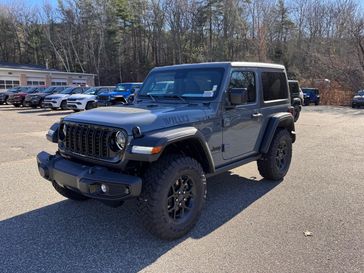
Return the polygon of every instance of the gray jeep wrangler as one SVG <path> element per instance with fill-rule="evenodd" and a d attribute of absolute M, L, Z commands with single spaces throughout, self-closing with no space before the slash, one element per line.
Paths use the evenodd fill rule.
<path fill-rule="evenodd" d="M 263 177 L 269 180 L 280 181 L 286 174 L 290 165 L 292 153 L 292 144 L 295 140 L 295 131 L 287 79 L 284 66 L 272 64 L 237 62 L 222 62 L 168 66 L 156 68 L 151 71 L 137 95 L 134 105 L 100 108 L 67 116 L 52 126 L 47 135 L 48 140 L 58 144 L 58 150 L 54 156 L 42 151 L 37 156 L 37 163 L 41 176 L 50 181 L 55 189 L 63 196 L 75 200 L 97 199 L 107 204 L 115 206 L 130 198 L 137 198 L 138 210 L 145 226 L 151 233 L 163 239 L 176 239 L 190 231 L 199 218 L 207 193 L 206 178 L 229 170 L 253 161 L 257 161 L 258 170 Z"/>

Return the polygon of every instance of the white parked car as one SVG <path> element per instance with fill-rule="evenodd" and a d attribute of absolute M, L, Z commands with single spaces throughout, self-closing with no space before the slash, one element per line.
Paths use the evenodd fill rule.
<path fill-rule="evenodd" d="M 85 87 L 70 87 L 57 94 L 50 95 L 44 98 L 44 100 L 42 104 L 43 108 L 51 108 L 52 110 L 56 110 L 60 108 L 63 110 L 69 109 L 67 107 L 67 100 L 71 95 L 76 94 L 80 94 L 87 90 L 89 88 Z"/>
<path fill-rule="evenodd" d="M 108 93 L 114 90 L 115 88 L 116 87 L 100 86 L 98 87 L 93 87 L 81 94 L 75 94 L 68 97 L 67 102 L 67 108 L 73 110 L 77 112 L 81 110 L 88 110 L 97 107 L 97 99 L 96 101 L 97 95 L 98 95 L 102 93 Z"/>

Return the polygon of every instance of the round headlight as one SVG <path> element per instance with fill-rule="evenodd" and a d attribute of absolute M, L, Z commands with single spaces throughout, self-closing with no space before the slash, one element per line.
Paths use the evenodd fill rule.
<path fill-rule="evenodd" d="M 115 136 L 115 142 L 117 146 L 120 150 L 123 150 L 125 148 L 126 142 L 126 136 L 122 131 L 118 131 Z"/>

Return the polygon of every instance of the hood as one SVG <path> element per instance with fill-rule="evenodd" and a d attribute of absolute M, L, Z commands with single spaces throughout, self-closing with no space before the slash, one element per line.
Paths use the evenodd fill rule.
<path fill-rule="evenodd" d="M 46 96 L 48 100 L 49 99 L 53 99 L 66 98 L 70 96 L 69 94 L 52 94 L 54 95 L 50 95 Z"/>
<path fill-rule="evenodd" d="M 68 99 L 82 99 L 86 98 L 91 99 L 96 97 L 96 95 L 82 94 L 75 94 L 70 96 L 69 95 Z"/>
<path fill-rule="evenodd" d="M 46 93 L 44 93 L 38 92 L 40 93 L 36 93 L 28 94 L 28 96 L 36 96 L 45 97 L 50 95 Z"/>
<path fill-rule="evenodd" d="M 24 97 L 29 94 L 22 92 L 18 92 L 20 93 L 12 93 L 8 96 L 11 97 Z"/>
<path fill-rule="evenodd" d="M 125 129 L 130 134 L 133 127 L 139 126 L 142 132 L 143 133 L 156 130 L 163 128 L 173 127 L 185 124 L 201 121 L 206 119 L 211 109 L 209 106 L 197 105 L 177 104 L 154 105 L 135 106 L 122 106 L 99 108 L 79 113 L 72 114 L 64 118 L 65 121 L 92 124 Z"/>

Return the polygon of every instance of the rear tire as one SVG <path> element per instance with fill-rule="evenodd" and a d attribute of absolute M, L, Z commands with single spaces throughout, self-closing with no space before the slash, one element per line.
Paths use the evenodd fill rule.
<path fill-rule="evenodd" d="M 206 179 L 201 165 L 194 158 L 178 155 L 165 155 L 151 166 L 144 174 L 142 193 L 138 200 L 138 212 L 146 229 L 154 235 L 162 239 L 169 240 L 180 238 L 191 230 L 195 225 L 198 220 L 202 210 L 206 196 Z"/>
<path fill-rule="evenodd" d="M 89 198 L 81 194 L 63 187 L 56 183 L 57 182 L 52 182 L 52 184 L 56 191 L 63 196 L 69 199 L 77 201 L 84 201 L 88 199 L 90 199 Z"/>
<path fill-rule="evenodd" d="M 287 173 L 290 166 L 292 154 L 292 141 L 291 137 L 289 133 L 286 129 L 278 129 L 273 139 L 269 149 L 268 153 L 263 156 L 263 158 L 257 161 L 258 169 L 262 177 L 271 180 L 277 181 L 282 180 Z"/>
<path fill-rule="evenodd" d="M 19 106 L 20 108 L 20 104 L 13 104 L 13 106 L 18 108 Z"/>

